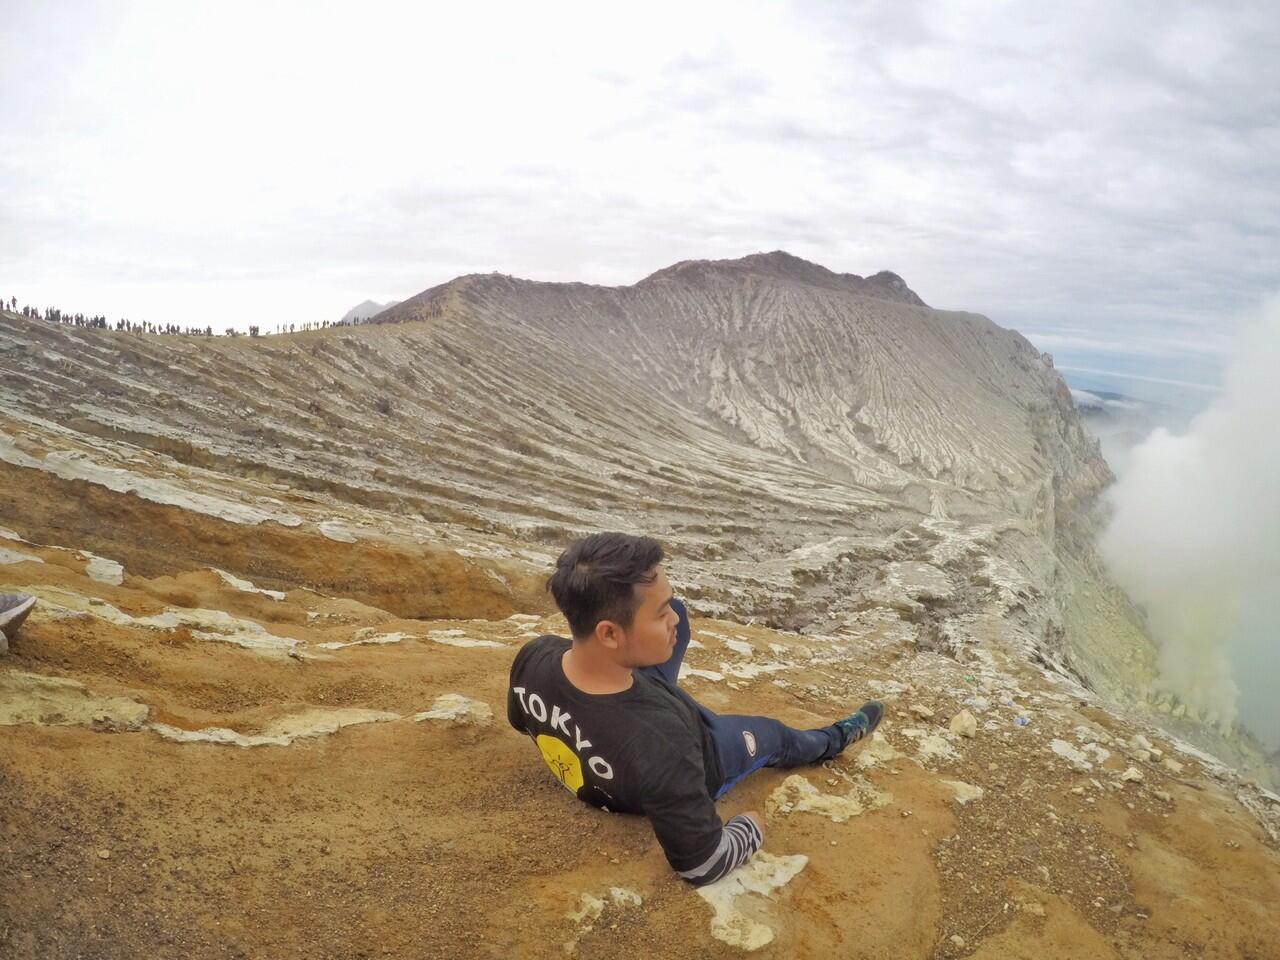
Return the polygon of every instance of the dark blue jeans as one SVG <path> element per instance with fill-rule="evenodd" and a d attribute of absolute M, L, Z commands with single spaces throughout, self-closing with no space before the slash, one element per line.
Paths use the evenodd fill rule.
<path fill-rule="evenodd" d="M 723 781 L 713 796 L 717 800 L 734 785 L 752 772 L 766 766 L 786 768 L 821 762 L 840 753 L 843 738 L 834 725 L 812 730 L 797 730 L 769 717 L 745 715 L 718 715 L 690 698 L 710 730 L 723 774 Z M 676 645 L 669 659 L 662 664 L 640 668 L 676 687 L 680 666 L 692 635 L 687 610 L 682 601 L 673 598 L 670 605 L 679 615 Z"/>

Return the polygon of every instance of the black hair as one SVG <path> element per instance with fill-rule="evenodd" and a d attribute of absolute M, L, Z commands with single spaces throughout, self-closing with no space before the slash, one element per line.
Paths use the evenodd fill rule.
<path fill-rule="evenodd" d="M 546 587 L 553 595 L 557 606 L 565 616 L 575 639 L 584 639 L 592 635 L 599 621 L 610 620 L 629 630 L 640 602 L 633 588 L 636 583 L 653 583 L 657 573 L 650 573 L 664 558 L 663 548 L 657 540 L 646 536 L 634 536 L 619 532 L 603 532 L 575 540 L 557 558 L 555 571 L 547 580 Z"/>

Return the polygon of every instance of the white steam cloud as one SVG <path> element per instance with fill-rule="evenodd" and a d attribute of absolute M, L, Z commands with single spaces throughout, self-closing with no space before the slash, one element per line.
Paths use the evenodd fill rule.
<path fill-rule="evenodd" d="M 1133 451 L 1127 468 L 1109 492 L 1115 515 L 1098 546 L 1117 580 L 1135 601 L 1144 605 L 1159 649 L 1160 684 L 1205 720 L 1225 729 L 1238 720 L 1272 749 L 1280 745 L 1280 698 L 1275 693 L 1280 676 L 1280 295 L 1269 299 L 1245 325 L 1227 365 L 1223 394 L 1193 420 L 1182 436 L 1159 427 Z"/>

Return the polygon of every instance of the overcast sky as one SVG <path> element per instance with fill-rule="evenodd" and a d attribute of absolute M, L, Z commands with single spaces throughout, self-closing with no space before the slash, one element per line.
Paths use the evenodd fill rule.
<path fill-rule="evenodd" d="M 644 3 L 625 13 L 601 4 L 60 3 L 0 1 L 0 294 L 38 305 L 178 324 L 281 323 L 335 319 L 361 299 L 401 299 L 461 273 L 494 270 L 539 279 L 625 284 L 680 259 L 733 257 L 778 247 L 844 272 L 896 271 L 933 306 L 974 310 L 1026 333 L 1063 368 L 1104 369 L 1127 363 L 1137 375 L 1209 385 L 1238 315 L 1280 284 L 1280 15 L 1273 4 L 816 3 Z"/>

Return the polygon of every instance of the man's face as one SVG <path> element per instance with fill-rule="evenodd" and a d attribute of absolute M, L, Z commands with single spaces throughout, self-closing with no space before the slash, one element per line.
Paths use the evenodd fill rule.
<path fill-rule="evenodd" d="M 655 580 L 648 584 L 636 584 L 633 588 L 641 601 L 630 629 L 624 632 L 624 639 L 619 643 L 618 651 L 622 665 L 635 668 L 659 664 L 668 660 L 674 648 L 679 616 L 670 604 L 674 593 L 660 564 Z"/>

